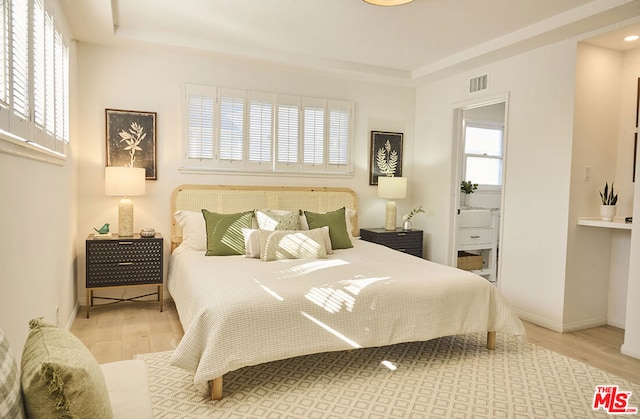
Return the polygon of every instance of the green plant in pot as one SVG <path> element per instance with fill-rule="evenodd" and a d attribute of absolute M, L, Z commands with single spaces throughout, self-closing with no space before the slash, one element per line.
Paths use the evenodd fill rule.
<path fill-rule="evenodd" d="M 613 181 L 610 188 L 609 187 L 608 182 L 605 182 L 605 186 L 603 190 L 604 191 L 600 191 L 601 203 L 600 214 L 603 221 L 612 221 L 615 215 L 616 211 L 616 206 L 618 195 L 614 190 L 614 186 Z"/>
<path fill-rule="evenodd" d="M 462 194 L 463 200 L 461 205 L 466 207 L 469 206 L 469 195 L 473 193 L 474 193 L 474 191 L 478 189 L 478 185 L 477 183 L 473 183 L 470 181 L 463 181 L 465 180 L 461 181 L 460 190 Z"/>

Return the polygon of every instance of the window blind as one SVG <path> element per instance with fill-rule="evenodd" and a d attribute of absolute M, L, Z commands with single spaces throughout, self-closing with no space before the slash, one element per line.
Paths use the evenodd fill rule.
<path fill-rule="evenodd" d="M 261 95 L 254 93 L 249 96 L 249 162 L 253 163 L 266 164 L 271 163 L 272 138 L 273 126 L 273 104 L 271 98 L 267 95 Z"/>
<path fill-rule="evenodd" d="M 192 170 L 205 169 L 288 172 L 298 173 L 307 172 L 345 175 L 351 173 L 352 125 L 353 104 L 349 102 L 260 92 L 192 85 L 186 84 L 183 112 L 185 120 L 185 138 L 182 143 L 184 148 L 184 167 Z"/>
<path fill-rule="evenodd" d="M 277 163 L 283 163 L 286 165 L 299 163 L 299 129 L 300 107 L 299 101 L 294 98 L 282 98 L 278 104 L 278 112 L 277 125 L 278 129 L 277 142 Z"/>
<path fill-rule="evenodd" d="M 219 159 L 229 161 L 242 161 L 244 149 L 243 144 L 245 110 L 244 103 L 244 94 L 228 90 L 221 90 L 219 98 L 220 116 Z"/>
<path fill-rule="evenodd" d="M 206 95 L 195 92 L 189 95 L 188 100 L 188 149 L 187 153 L 189 159 L 201 159 L 212 160 L 214 156 L 214 131 L 215 127 L 214 122 L 214 98 Z"/>
<path fill-rule="evenodd" d="M 28 119 L 30 110 L 29 103 L 29 40 L 28 5 L 26 0 L 12 0 L 12 33 L 11 31 L 12 59 L 12 105 L 14 114 L 24 119 Z"/>
<path fill-rule="evenodd" d="M 54 152 L 56 156 L 65 155 L 69 137 L 69 49 L 62 34 L 56 27 L 53 2 L 46 0 L 0 0 L 0 115 L 0 128 L 8 134 L 0 138 L 7 141 L 22 141 L 37 146 L 33 148 L 39 152 L 46 150 Z"/>
<path fill-rule="evenodd" d="M 314 166 L 324 164 L 324 125 L 325 110 L 321 103 L 314 101 L 316 103 L 309 103 L 305 100 L 304 113 L 304 127 L 303 150 L 303 164 Z"/>
<path fill-rule="evenodd" d="M 0 104 L 7 106 L 9 103 L 9 53 L 10 31 L 9 0 L 0 0 Z"/>
<path fill-rule="evenodd" d="M 340 166 L 345 166 L 349 164 L 350 144 L 349 144 L 351 124 L 350 123 L 350 104 L 342 102 L 330 102 L 329 105 L 329 165 Z"/>

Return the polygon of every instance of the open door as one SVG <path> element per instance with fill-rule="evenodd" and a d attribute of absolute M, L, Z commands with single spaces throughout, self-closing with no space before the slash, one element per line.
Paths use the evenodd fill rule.
<path fill-rule="evenodd" d="M 499 259 L 501 216 L 504 197 L 504 188 L 506 151 L 507 99 L 501 98 L 489 102 L 477 103 L 455 109 L 455 119 L 456 123 L 454 149 L 453 200 L 452 206 L 455 210 L 452 216 L 451 264 L 462 269 L 473 271 L 495 284 L 499 285 Z M 469 193 L 463 193 L 460 188 L 463 180 L 472 186 L 465 188 Z"/>

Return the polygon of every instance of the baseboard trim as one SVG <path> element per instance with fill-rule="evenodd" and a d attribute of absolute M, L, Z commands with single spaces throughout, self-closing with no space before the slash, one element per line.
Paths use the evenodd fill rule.
<path fill-rule="evenodd" d="M 607 317 L 602 317 L 575 322 L 563 324 L 563 328 L 562 329 L 563 333 L 566 332 L 571 332 L 599 326 L 607 325 Z"/>
<path fill-rule="evenodd" d="M 533 323 L 537 325 L 560 333 L 562 332 L 562 326 L 561 324 L 545 318 L 539 316 L 525 311 L 516 309 L 514 310 L 521 320 L 524 320 Z"/>
<path fill-rule="evenodd" d="M 620 349 L 620 352 L 625 355 L 638 359 L 640 359 L 640 348 L 633 348 L 626 344 L 623 344 Z"/>
<path fill-rule="evenodd" d="M 70 331 L 74 321 L 75 321 L 80 305 L 77 301 L 65 325 L 65 330 Z"/>

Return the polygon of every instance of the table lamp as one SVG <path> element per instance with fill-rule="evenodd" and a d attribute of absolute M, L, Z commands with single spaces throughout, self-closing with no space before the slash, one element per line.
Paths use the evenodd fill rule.
<path fill-rule="evenodd" d="M 407 192 L 407 178 L 401 177 L 382 177 L 378 177 L 378 197 L 385 198 L 390 200 L 386 206 L 385 226 L 383 227 L 388 231 L 396 231 L 397 208 L 396 203 L 392 200 L 406 198 Z"/>
<path fill-rule="evenodd" d="M 120 202 L 118 209 L 118 235 L 122 237 L 129 237 L 133 236 L 133 202 L 127 197 L 132 196 L 139 196 L 145 194 L 145 184 L 146 172 L 144 168 L 124 167 L 105 167 L 105 194 L 111 196 L 125 196 Z"/>

